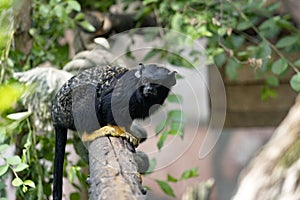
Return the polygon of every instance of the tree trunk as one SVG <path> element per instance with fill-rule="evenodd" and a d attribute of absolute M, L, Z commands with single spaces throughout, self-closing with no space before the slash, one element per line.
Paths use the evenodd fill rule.
<path fill-rule="evenodd" d="M 89 148 L 89 159 L 90 175 L 89 182 L 90 186 L 89 191 L 89 198 L 92 200 L 108 200 L 112 199 L 125 200 L 130 200 L 143 199 L 146 197 L 143 193 L 144 189 L 141 184 L 141 179 L 137 171 L 137 165 L 135 161 L 134 162 L 133 152 L 131 152 L 127 146 L 130 145 L 125 139 L 118 137 L 99 137 L 90 143 Z"/>
<path fill-rule="evenodd" d="M 274 134 L 270 140 L 250 163 L 248 167 L 244 171 L 237 192 L 233 198 L 233 200 L 264 200 L 283 199 L 296 200 L 300 199 L 300 188 L 299 184 L 300 178 L 299 176 L 300 172 L 300 125 L 300 96 L 298 96 L 295 104 L 290 110 L 286 117 L 275 131 Z"/>
<path fill-rule="evenodd" d="M 30 52 L 32 48 L 32 44 L 33 42 L 32 38 L 29 33 L 32 23 L 31 15 L 32 11 L 32 1 L 30 0 L 23 0 L 22 2 L 21 0 L 21 5 L 18 9 L 15 15 L 16 23 L 15 28 L 16 30 L 14 34 L 14 40 L 15 48 L 20 51 L 26 55 L 28 55 Z"/>

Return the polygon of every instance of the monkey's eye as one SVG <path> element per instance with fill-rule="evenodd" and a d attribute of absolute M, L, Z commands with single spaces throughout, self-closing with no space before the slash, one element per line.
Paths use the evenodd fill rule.
<path fill-rule="evenodd" d="M 144 85 L 148 85 L 149 83 L 148 79 L 144 78 L 143 76 L 141 79 L 141 84 Z"/>

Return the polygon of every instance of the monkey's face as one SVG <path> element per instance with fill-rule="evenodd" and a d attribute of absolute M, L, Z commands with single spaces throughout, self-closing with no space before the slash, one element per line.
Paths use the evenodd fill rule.
<path fill-rule="evenodd" d="M 141 65 L 140 67 L 130 70 L 126 73 L 119 79 L 117 84 L 113 91 L 113 93 L 111 96 L 111 107 L 114 120 L 117 124 L 125 126 L 130 125 L 134 119 L 144 119 L 157 110 L 160 107 L 157 105 L 162 105 L 167 97 L 172 86 L 176 84 L 175 76 L 176 72 L 172 72 L 166 68 L 160 67 L 156 65 Z"/>
<path fill-rule="evenodd" d="M 166 89 L 168 90 L 177 83 L 176 82 L 175 76 L 176 72 L 175 71 L 171 72 L 171 71 L 165 68 L 156 66 L 157 65 L 151 64 L 150 65 L 142 66 L 135 74 L 136 77 L 139 78 L 140 86 L 143 96 L 148 97 L 154 97 L 158 95 L 160 89 Z"/>
<path fill-rule="evenodd" d="M 148 83 L 142 86 L 142 94 L 146 97 L 156 96 L 158 92 L 159 85 L 155 84 Z"/>

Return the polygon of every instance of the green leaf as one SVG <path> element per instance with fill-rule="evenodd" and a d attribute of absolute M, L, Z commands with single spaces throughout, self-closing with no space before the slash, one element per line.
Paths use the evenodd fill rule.
<path fill-rule="evenodd" d="M 77 169 L 76 171 L 76 166 L 71 166 L 69 170 L 69 176 L 68 174 L 69 180 L 71 183 L 74 183 L 76 173 Z"/>
<path fill-rule="evenodd" d="M 297 36 L 287 36 L 282 38 L 276 43 L 276 47 L 281 48 L 293 45 L 295 42 L 296 44 L 299 39 Z"/>
<path fill-rule="evenodd" d="M 159 180 L 156 180 L 157 183 L 163 192 L 168 195 L 174 197 L 176 197 L 173 191 L 173 190 L 167 182 Z"/>
<path fill-rule="evenodd" d="M 225 53 L 223 52 L 219 54 L 214 56 L 214 58 L 213 58 L 215 63 L 217 66 L 218 67 L 222 67 L 225 63 L 227 58 L 226 57 Z"/>
<path fill-rule="evenodd" d="M 158 49 L 153 49 L 147 53 L 144 57 L 143 60 L 146 61 L 152 58 L 160 52 L 162 51 Z"/>
<path fill-rule="evenodd" d="M 242 31 L 247 29 L 251 27 L 252 25 L 253 24 L 249 21 L 245 21 L 240 23 L 237 25 L 237 30 L 238 30 Z"/>
<path fill-rule="evenodd" d="M 268 30 L 275 27 L 276 26 L 275 21 L 273 18 L 270 18 L 266 20 L 260 25 L 259 26 L 259 30 L 262 31 L 263 29 L 267 29 Z"/>
<path fill-rule="evenodd" d="M 13 179 L 12 184 L 13 186 L 18 187 L 23 184 L 23 181 L 18 177 L 17 177 Z"/>
<path fill-rule="evenodd" d="M 6 137 L 6 128 L 2 126 L 0 126 L 0 144 L 3 144 L 4 141 Z M 2 153 L 1 149 L 0 147 L 0 153 Z M 1 145 L 0 146 L 1 148 Z"/>
<path fill-rule="evenodd" d="M 262 89 L 262 93 L 261 98 L 262 100 L 266 100 L 270 98 L 275 98 L 277 97 L 277 93 L 276 91 L 272 89 L 267 86 L 264 86 Z"/>
<path fill-rule="evenodd" d="M 169 135 L 177 135 L 181 137 L 182 139 L 184 135 L 184 130 L 183 125 L 182 123 L 174 122 L 175 123 L 171 123 L 171 127 L 169 131 L 168 132 Z"/>
<path fill-rule="evenodd" d="M 74 19 L 78 21 L 83 20 L 84 20 L 84 14 L 82 13 L 77 13 Z"/>
<path fill-rule="evenodd" d="M 164 143 L 167 138 L 168 132 L 163 132 L 160 137 L 157 143 L 157 146 L 159 150 L 161 149 Z"/>
<path fill-rule="evenodd" d="M 71 0 L 67 2 L 68 6 L 72 8 L 74 10 L 78 12 L 81 10 L 81 6 L 80 5 L 77 1 Z"/>
<path fill-rule="evenodd" d="M 146 5 L 158 2 L 158 0 L 143 0 L 143 4 Z"/>
<path fill-rule="evenodd" d="M 217 32 L 219 36 L 225 36 L 223 35 L 227 34 L 227 29 L 228 31 L 227 27 L 222 27 L 218 28 Z"/>
<path fill-rule="evenodd" d="M 300 59 L 298 59 L 298 60 L 294 62 L 294 64 L 295 66 L 300 67 Z"/>
<path fill-rule="evenodd" d="M 237 78 L 237 73 L 239 66 L 239 65 L 234 59 L 230 58 L 227 63 L 225 70 L 225 72 L 229 79 L 233 80 Z"/>
<path fill-rule="evenodd" d="M 0 191 L 1 191 L 5 190 L 6 186 L 6 185 L 3 181 L 1 182 L 0 183 Z M 1 197 L 0 199 L 1 200 Z"/>
<path fill-rule="evenodd" d="M 54 12 L 57 17 L 61 18 L 66 14 L 65 11 L 64 7 L 60 4 L 57 4 L 54 8 Z"/>
<path fill-rule="evenodd" d="M 285 59 L 279 58 L 278 60 L 273 63 L 272 68 L 272 72 L 277 75 L 281 75 L 282 74 L 287 70 L 288 66 L 288 64 L 286 60 Z"/>
<path fill-rule="evenodd" d="M 167 123 L 167 120 L 163 120 L 162 122 L 157 125 L 155 131 L 156 135 L 162 132 L 164 129 Z"/>
<path fill-rule="evenodd" d="M 14 169 L 15 172 L 19 172 L 24 170 L 25 169 L 29 167 L 28 165 L 24 163 L 21 163 L 17 165 Z"/>
<path fill-rule="evenodd" d="M 13 113 L 6 116 L 6 117 L 12 120 L 19 120 L 21 121 L 27 118 L 31 115 L 31 112 L 29 111 L 25 111 L 27 112 L 23 112 Z"/>
<path fill-rule="evenodd" d="M 152 7 L 145 7 L 143 8 L 138 10 L 135 16 L 135 20 L 137 21 L 141 20 L 144 16 L 148 16 L 151 11 L 152 11 Z"/>
<path fill-rule="evenodd" d="M 86 30 L 90 32 L 95 32 L 96 30 L 94 26 L 87 21 L 81 21 L 83 22 L 79 22 L 79 25 Z"/>
<path fill-rule="evenodd" d="M 171 94 L 167 97 L 167 99 L 169 102 L 181 104 L 183 101 L 183 99 L 181 95 Z"/>
<path fill-rule="evenodd" d="M 180 110 L 175 109 L 177 110 L 172 110 L 168 112 L 168 117 L 175 121 L 183 121 L 183 112 Z"/>
<path fill-rule="evenodd" d="M 180 31 L 182 27 L 183 21 L 183 15 L 179 13 L 176 13 L 173 17 L 171 21 L 171 25 L 172 29 L 177 30 L 175 31 Z"/>
<path fill-rule="evenodd" d="M 173 54 L 169 54 L 167 58 L 168 62 L 173 65 L 180 67 L 191 68 L 189 69 L 195 68 L 195 66 L 187 60 L 179 55 Z"/>
<path fill-rule="evenodd" d="M 290 81 L 290 84 L 293 89 L 298 92 L 300 92 L 300 73 L 296 73 L 298 74 L 293 75 Z"/>
<path fill-rule="evenodd" d="M 8 144 L 3 144 L 1 145 L 0 146 L 0 153 L 1 153 L 10 147 L 9 146 Z"/>
<path fill-rule="evenodd" d="M 275 11 L 276 12 L 279 8 L 280 10 L 280 8 L 282 4 L 282 2 L 278 1 L 280 2 L 276 2 L 269 4 L 271 5 L 268 5 L 267 9 L 272 12 Z"/>
<path fill-rule="evenodd" d="M 171 130 L 175 130 L 175 131 L 179 130 L 183 128 L 183 124 L 182 121 L 172 121 L 170 125 Z"/>
<path fill-rule="evenodd" d="M 4 175 L 8 170 L 9 169 L 9 165 L 7 164 L 3 165 L 1 165 L 0 168 L 0 176 Z"/>
<path fill-rule="evenodd" d="M 244 36 L 236 35 L 231 37 L 230 36 L 231 40 L 232 50 L 235 49 L 239 48 L 243 45 L 245 41 L 245 37 Z"/>
<path fill-rule="evenodd" d="M 180 180 L 185 180 L 190 178 L 199 176 L 198 172 L 198 168 L 195 167 L 195 168 L 190 169 L 183 172 L 181 176 Z"/>
<path fill-rule="evenodd" d="M 39 13 L 43 16 L 47 16 L 48 15 L 50 11 L 50 7 L 49 6 L 45 4 L 41 4 L 39 8 Z"/>
<path fill-rule="evenodd" d="M 176 11 L 181 11 L 184 7 L 186 3 L 183 1 L 173 1 L 170 5 L 173 10 Z"/>
<path fill-rule="evenodd" d="M 70 200 L 80 200 L 81 198 L 80 197 L 80 193 L 76 192 L 72 193 L 70 195 Z"/>
<path fill-rule="evenodd" d="M 12 4 L 12 0 L 1 0 L 0 5 L 0 10 L 5 10 L 11 8 Z"/>
<path fill-rule="evenodd" d="M 178 179 L 174 177 L 169 174 L 167 176 L 167 180 L 170 182 L 177 182 L 178 180 Z"/>
<path fill-rule="evenodd" d="M 31 180 L 25 180 L 23 184 L 28 186 L 32 188 L 35 188 L 36 187 L 34 182 Z"/>
<path fill-rule="evenodd" d="M 262 42 L 259 46 L 259 48 L 258 48 L 256 53 L 257 57 L 263 58 L 267 58 L 271 55 L 272 51 L 268 43 L 264 42 Z"/>
<path fill-rule="evenodd" d="M 266 78 L 266 83 L 270 86 L 277 87 L 279 85 L 279 81 L 277 77 L 273 76 L 269 76 L 267 77 Z"/>
<path fill-rule="evenodd" d="M 24 91 L 24 85 L 19 83 L 10 83 L 8 84 L 1 84 L 0 87 L 0 97 L 6 97 L 4 98 L 0 98 L 0 113 L 10 108 L 21 96 Z"/>
<path fill-rule="evenodd" d="M 298 30 L 292 23 L 292 22 L 282 18 L 280 20 L 280 18 L 276 20 L 276 22 L 278 25 L 279 26 L 282 28 L 289 30 L 298 31 Z"/>
<path fill-rule="evenodd" d="M 26 193 L 28 191 L 28 187 L 25 185 L 23 185 L 22 189 L 23 193 Z"/>
<path fill-rule="evenodd" d="M 15 155 L 15 156 L 10 157 L 6 159 L 7 163 L 11 165 L 17 165 L 21 163 L 21 161 L 20 157 Z"/>

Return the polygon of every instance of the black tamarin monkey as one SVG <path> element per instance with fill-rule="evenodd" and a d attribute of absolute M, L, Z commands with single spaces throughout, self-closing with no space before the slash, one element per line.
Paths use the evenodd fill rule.
<path fill-rule="evenodd" d="M 65 149 L 67 138 L 67 129 L 76 130 L 72 110 L 72 94 L 77 87 L 87 84 L 94 86 L 96 91 L 95 110 L 100 127 L 111 125 L 123 126 L 128 131 L 134 119 L 144 119 L 158 108 L 152 106 L 157 104 L 162 105 L 167 96 L 172 86 L 176 84 L 175 73 L 154 64 L 144 65 L 140 64 L 140 66 L 131 70 L 122 67 L 98 66 L 84 71 L 73 77 L 66 83 L 62 87 L 55 97 L 52 108 L 52 119 L 56 134 L 54 169 L 53 200 L 61 200 L 62 196 L 62 189 L 63 167 Z"/>

